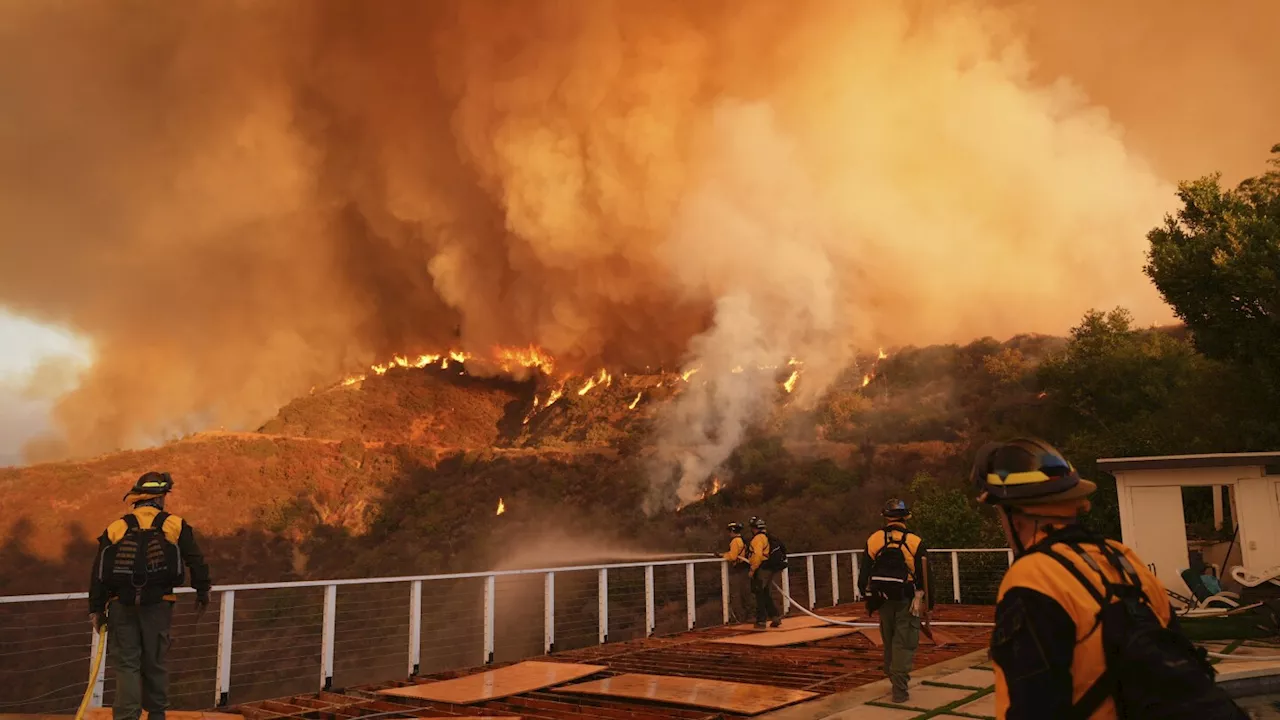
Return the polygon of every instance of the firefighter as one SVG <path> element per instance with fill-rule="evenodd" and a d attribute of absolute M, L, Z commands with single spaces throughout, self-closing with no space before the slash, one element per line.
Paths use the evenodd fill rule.
<path fill-rule="evenodd" d="M 909 683 L 915 652 L 918 648 L 923 610 L 927 550 L 921 537 L 908 529 L 905 523 L 911 516 L 908 504 L 897 498 L 887 501 L 882 510 L 885 525 L 867 538 L 864 566 L 860 573 L 861 590 L 867 601 L 869 612 L 878 612 L 884 653 L 884 671 L 891 681 L 893 703 L 906 703 L 909 699 Z"/>
<path fill-rule="evenodd" d="M 1033 438 L 985 445 L 977 454 L 971 478 L 982 502 L 995 506 L 1015 559 L 1000 585 L 990 653 L 995 672 L 997 717 L 1003 719 L 1076 717 L 1081 718 L 1196 718 L 1200 720 L 1247 717 L 1214 683 L 1212 666 L 1179 631 L 1164 586 L 1130 548 L 1084 529 L 1079 519 L 1090 507 L 1088 496 L 1096 489 L 1054 447 Z"/>
<path fill-rule="evenodd" d="M 755 629 L 764 629 L 768 620 L 774 628 L 781 626 L 781 615 L 772 597 L 771 588 L 775 576 L 780 570 L 775 562 L 771 562 L 771 542 L 767 532 L 766 524 L 763 520 L 753 517 L 750 521 L 752 535 L 748 555 L 750 583 L 755 595 L 756 613 Z"/>
<path fill-rule="evenodd" d="M 202 614 L 209 604 L 210 576 L 190 526 L 180 517 L 164 512 L 165 497 L 174 486 L 168 473 L 148 472 L 141 476 L 123 500 L 132 504 L 132 512 L 111 523 L 100 537 L 90 582 L 89 597 L 90 619 L 96 631 L 107 625 L 110 660 L 116 675 L 116 692 L 113 708 L 113 720 L 137 720 L 145 708 L 150 720 L 163 720 L 169 706 L 166 655 L 169 648 L 173 609 L 177 599 L 173 589 L 185 583 L 186 570 L 190 571 L 190 584 L 196 591 L 196 608 Z"/>
<path fill-rule="evenodd" d="M 721 555 L 727 563 L 730 581 L 730 612 L 734 622 L 745 622 L 749 616 L 747 608 L 752 591 L 751 586 L 750 564 L 747 558 L 747 548 L 742 537 L 743 525 L 738 522 L 730 522 L 727 527 L 729 538 L 729 549 Z"/>

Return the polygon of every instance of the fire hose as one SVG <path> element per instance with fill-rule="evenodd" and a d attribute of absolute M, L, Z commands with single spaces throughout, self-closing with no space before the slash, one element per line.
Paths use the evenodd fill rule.
<path fill-rule="evenodd" d="M 104 624 L 99 633 L 99 639 L 92 663 L 87 687 L 75 716 L 75 720 L 82 720 L 94 689 L 105 650 L 107 635 L 107 629 Z"/>

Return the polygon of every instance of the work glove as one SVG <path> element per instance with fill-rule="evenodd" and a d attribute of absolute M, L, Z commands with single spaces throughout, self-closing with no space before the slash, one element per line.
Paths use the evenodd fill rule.
<path fill-rule="evenodd" d="M 107 622 L 106 612 L 97 612 L 89 614 L 91 625 L 94 631 L 98 633 L 101 633 Z"/>
<path fill-rule="evenodd" d="M 916 617 L 922 617 L 923 605 L 923 600 L 924 594 L 922 590 L 917 590 L 914 595 L 910 610 L 912 615 Z"/>

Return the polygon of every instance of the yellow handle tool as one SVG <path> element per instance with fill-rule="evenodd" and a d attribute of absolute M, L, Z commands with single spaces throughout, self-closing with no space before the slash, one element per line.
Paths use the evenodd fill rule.
<path fill-rule="evenodd" d="M 91 664 L 91 670 L 87 687 L 79 707 L 75 716 L 75 720 L 82 720 L 87 708 L 96 683 L 96 681 L 105 651 L 107 632 L 105 624 L 99 634 L 99 641 L 97 646 L 95 655 Z"/>

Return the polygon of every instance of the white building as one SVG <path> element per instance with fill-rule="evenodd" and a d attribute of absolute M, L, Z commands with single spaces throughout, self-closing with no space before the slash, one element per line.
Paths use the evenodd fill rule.
<path fill-rule="evenodd" d="M 1280 564 L 1280 452 L 1269 452 L 1099 459 L 1098 468 L 1116 476 L 1123 542 L 1135 550 L 1171 591 L 1188 596 L 1192 595 L 1179 575 L 1190 564 L 1182 487 L 1213 486 L 1215 522 L 1221 527 L 1224 519 L 1224 492 L 1229 498 L 1233 527 L 1240 529 L 1234 543 L 1222 542 L 1201 548 L 1206 563 L 1218 565 L 1225 586 L 1233 585 L 1229 570 L 1239 564 L 1257 573 Z M 1224 557 L 1230 548 L 1231 557 Z"/>

